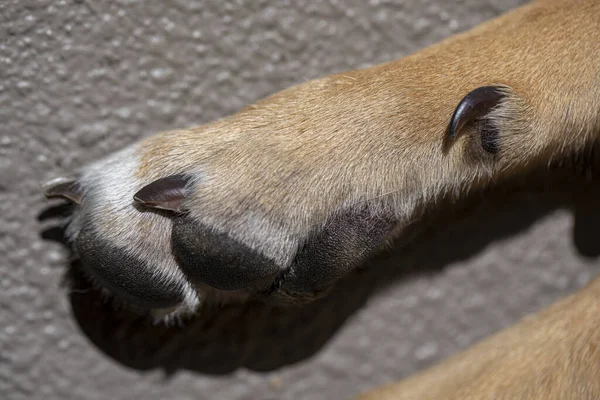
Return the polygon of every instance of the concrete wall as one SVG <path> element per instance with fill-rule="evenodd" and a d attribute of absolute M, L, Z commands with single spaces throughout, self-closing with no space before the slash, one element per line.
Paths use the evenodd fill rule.
<path fill-rule="evenodd" d="M 60 238 L 56 217 L 62 209 L 49 206 L 41 194 L 37 183 L 52 173 L 69 170 L 112 151 L 148 133 L 206 122 L 230 113 L 256 99 L 290 85 L 319 75 L 398 58 L 520 4 L 521 0 L 477 0 L 219 1 L 64 0 L 60 1 L 4 0 L 0 4 L 0 398 L 13 400 L 34 398 L 53 399 L 318 399 L 341 398 L 409 374 L 459 350 L 586 283 L 597 268 L 595 238 L 599 219 L 586 199 L 595 198 L 600 191 L 591 168 L 584 175 L 560 170 L 550 179 L 545 172 L 458 205 L 447 205 L 418 224 L 426 228 L 365 270 L 345 279 L 329 298 L 304 309 L 285 311 L 255 306 L 229 308 L 201 317 L 184 329 L 152 326 L 123 310 L 115 310 L 79 277 Z"/>

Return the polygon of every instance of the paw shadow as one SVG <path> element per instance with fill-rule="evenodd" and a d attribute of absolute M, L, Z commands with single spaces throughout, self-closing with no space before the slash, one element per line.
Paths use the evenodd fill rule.
<path fill-rule="evenodd" d="M 259 371 L 268 371 L 305 360 L 316 354 L 357 311 L 361 309 L 372 295 L 390 285 L 396 285 L 419 276 L 436 273 L 452 263 L 472 257 L 496 241 L 522 232 L 538 220 L 559 209 L 571 209 L 575 219 L 573 230 L 573 245 L 582 256 L 596 259 L 600 254 L 596 239 L 600 233 L 600 212 L 594 201 L 600 196 L 600 165 L 600 160 L 592 156 L 584 162 L 575 162 L 566 167 L 539 170 L 518 181 L 499 185 L 484 192 L 477 192 L 458 202 L 446 202 L 427 212 L 398 238 L 393 249 L 378 256 L 365 267 L 357 270 L 337 283 L 327 296 L 305 306 L 283 308 L 262 303 L 228 306 L 205 311 L 182 326 L 168 327 L 153 324 L 146 318 L 116 306 L 82 276 L 76 261 L 69 266 L 66 277 L 71 289 L 69 295 L 73 316 L 83 333 L 104 353 L 125 366 L 140 370 L 163 369 L 168 375 L 182 369 L 213 375 L 227 374 L 241 368 Z M 43 239 L 64 241 L 60 228 L 50 227 L 41 233 Z M 64 209 L 49 209 L 40 214 L 40 220 L 51 219 L 68 211 Z"/>

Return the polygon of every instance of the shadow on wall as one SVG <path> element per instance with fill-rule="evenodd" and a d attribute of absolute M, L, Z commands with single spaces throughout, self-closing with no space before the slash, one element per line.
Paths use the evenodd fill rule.
<path fill-rule="evenodd" d="M 424 274 L 434 273 L 457 261 L 471 257 L 496 240 L 513 235 L 525 229 L 537 220 L 558 209 L 571 209 L 575 217 L 573 236 L 576 248 L 583 256 L 594 257 L 600 256 L 600 249 L 595 241 L 599 237 L 600 219 L 596 199 L 600 198 L 600 170 L 599 146 L 583 158 L 568 160 L 567 165 L 538 171 L 519 181 L 500 185 L 492 190 L 471 194 L 465 201 L 442 204 L 408 228 L 391 251 L 379 256 L 366 266 L 340 281 L 326 297 L 303 307 L 280 308 L 260 303 L 226 307 L 205 311 L 182 327 L 155 326 L 146 319 L 126 310 L 118 309 L 97 290 L 91 287 L 78 271 L 76 262 L 69 267 L 67 274 L 72 312 L 81 329 L 100 350 L 124 365 L 141 370 L 160 368 L 170 373 L 185 369 L 207 374 L 226 374 L 242 367 L 258 371 L 273 370 L 305 359 L 317 353 L 334 335 L 344 322 L 363 306 L 370 296 L 393 282 Z M 41 233 L 45 239 L 63 241 L 60 228 L 51 228 Z M 66 207 L 56 207 L 41 213 L 40 219 L 52 218 L 66 211 Z"/>

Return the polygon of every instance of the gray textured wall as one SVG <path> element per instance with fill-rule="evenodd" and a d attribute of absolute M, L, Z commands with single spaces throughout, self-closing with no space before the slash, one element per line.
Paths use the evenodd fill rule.
<path fill-rule="evenodd" d="M 114 310 L 79 278 L 60 239 L 55 216 L 60 211 L 44 201 L 37 183 L 50 174 L 75 168 L 152 132 L 205 122 L 232 112 L 258 98 L 298 82 L 332 72 L 390 60 L 406 54 L 516 6 L 521 0 L 431 0 L 265 1 L 175 0 L 171 1 L 5 0 L 0 2 L 0 393 L 2 399 L 124 399 L 128 398 L 225 399 L 301 399 L 340 398 L 411 373 L 453 353 L 584 284 L 597 269 L 597 251 L 589 239 L 595 237 L 599 219 L 585 199 L 598 198 L 600 189 L 589 169 L 584 175 L 558 169 L 551 179 L 545 172 L 458 205 L 449 205 L 418 223 L 426 228 L 403 241 L 394 252 L 375 261 L 371 267 L 344 280 L 329 298 L 305 309 L 286 312 L 259 306 L 224 309 L 214 315 L 204 315 L 185 329 L 154 327 L 123 310 Z"/>

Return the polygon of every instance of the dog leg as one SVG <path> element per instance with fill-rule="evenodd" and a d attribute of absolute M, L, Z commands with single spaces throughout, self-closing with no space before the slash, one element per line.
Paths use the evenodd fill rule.
<path fill-rule="evenodd" d="M 600 278 L 597 278 L 585 288 L 557 302 L 548 308 L 485 340 L 427 370 L 405 380 L 375 390 L 358 397 L 362 400 L 406 400 L 411 399 L 428 400 L 537 399 L 541 400 L 592 399 L 600 398 L 600 292 Z"/>
<path fill-rule="evenodd" d="M 79 203 L 67 231 L 89 277 L 131 306 L 160 312 L 193 313 L 205 302 L 242 300 L 252 297 L 281 302 L 305 302 L 323 293 L 340 277 L 360 265 L 424 208 L 444 196 L 456 196 L 582 148 L 597 137 L 600 131 L 600 35 L 600 2 L 593 0 L 541 0 L 397 61 L 307 82 L 271 96 L 231 116 L 204 126 L 151 136 L 78 171 L 72 179 L 57 179 L 46 188 L 49 195 L 66 197 Z"/>

